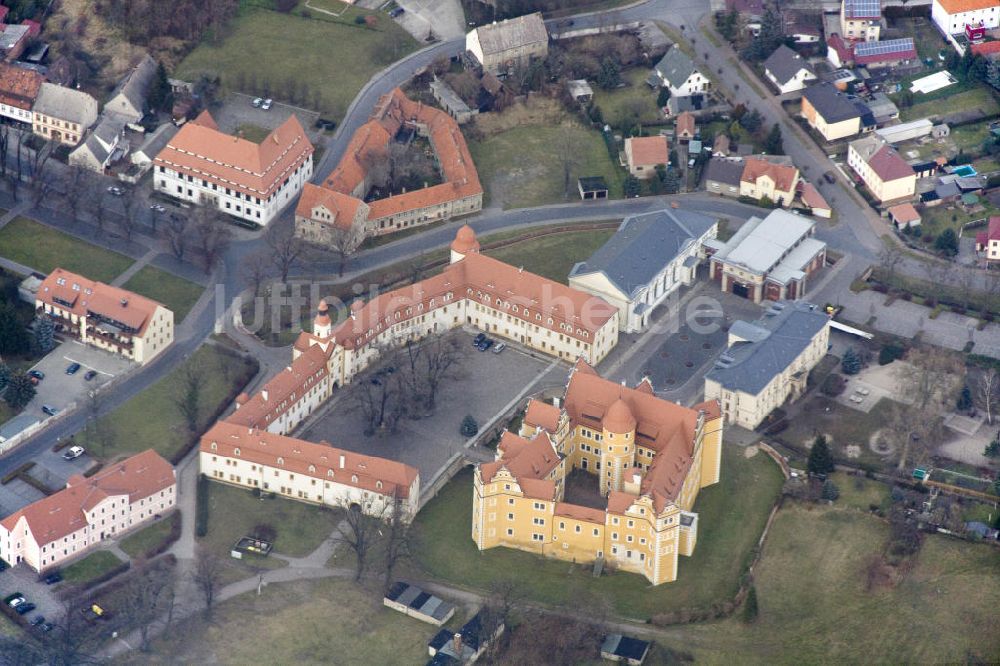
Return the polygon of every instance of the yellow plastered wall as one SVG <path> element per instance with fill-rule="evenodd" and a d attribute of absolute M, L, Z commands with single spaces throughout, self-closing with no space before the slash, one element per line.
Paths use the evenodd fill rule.
<path fill-rule="evenodd" d="M 605 537 L 605 525 L 566 516 L 555 515 L 553 521 L 552 542 L 546 546 L 545 554 L 559 559 L 577 562 L 591 562 L 604 555 Z"/>
<path fill-rule="evenodd" d="M 702 488 L 719 482 L 721 471 L 721 456 L 723 425 L 722 417 L 710 420 L 706 420 L 703 431 L 701 468 L 700 473 L 700 484 Z"/>

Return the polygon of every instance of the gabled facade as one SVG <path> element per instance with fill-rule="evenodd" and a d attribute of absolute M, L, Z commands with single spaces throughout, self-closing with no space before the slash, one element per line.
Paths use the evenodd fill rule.
<path fill-rule="evenodd" d="M 631 175 L 641 180 L 653 178 L 656 174 L 656 167 L 669 165 L 669 143 L 667 137 L 660 135 L 644 137 L 630 137 L 625 140 L 624 151 L 628 170 Z"/>
<path fill-rule="evenodd" d="M 32 110 L 44 79 L 41 74 L 33 70 L 10 64 L 0 62 L 0 116 L 31 125 L 32 121 Z"/>
<path fill-rule="evenodd" d="M 845 40 L 866 42 L 873 41 L 878 41 L 881 27 L 881 8 L 879 0 L 842 0 L 840 16 L 841 35 Z"/>
<path fill-rule="evenodd" d="M 916 173 L 884 138 L 876 136 L 870 136 L 849 143 L 848 164 L 858 175 L 878 202 L 902 200 L 913 197 L 915 193 Z"/>
<path fill-rule="evenodd" d="M 931 15 L 932 20 L 944 36 L 959 35 L 965 33 L 968 27 L 985 31 L 992 30 L 1000 27 L 1000 2 L 996 0 L 933 0 L 932 4 Z"/>
<path fill-rule="evenodd" d="M 479 464 L 474 475 L 472 538 L 480 550 L 502 546 L 585 564 L 603 560 L 623 571 L 639 574 L 655 585 L 676 580 L 679 555 L 692 556 L 697 539 L 698 515 L 692 511 L 700 488 L 717 483 L 720 477 L 722 425 L 717 403 L 711 401 L 689 409 L 656 397 L 648 380 L 631 389 L 601 377 L 582 360 L 573 369 L 563 399 L 553 404 L 529 400 L 520 433 L 504 433 L 493 462 Z M 598 477 L 594 480 L 606 502 L 602 509 L 565 502 L 565 478 L 572 469 L 581 469 Z"/>
<path fill-rule="evenodd" d="M 816 80 L 815 72 L 808 62 L 786 45 L 780 45 L 764 63 L 765 74 L 782 95 L 804 89 L 809 81 Z"/>
<path fill-rule="evenodd" d="M 44 82 L 41 86 L 33 107 L 32 124 L 33 133 L 47 140 L 71 146 L 77 145 L 81 140 L 86 130 L 96 122 L 98 115 L 98 101 L 85 92 Z"/>
<path fill-rule="evenodd" d="M 648 81 L 651 85 L 667 87 L 673 97 L 685 97 L 700 93 L 706 92 L 712 87 L 709 78 L 700 72 L 692 60 L 674 44 L 654 68 Z"/>
<path fill-rule="evenodd" d="M 857 135 L 863 129 L 861 108 L 829 83 L 819 83 L 806 88 L 802 98 L 801 114 L 814 129 L 828 142 Z M 871 129 L 875 129 L 873 120 Z"/>
<path fill-rule="evenodd" d="M 129 123 L 138 123 L 145 114 L 146 99 L 150 85 L 156 74 L 158 66 L 156 62 L 149 54 L 145 54 L 135 66 L 131 68 L 113 92 L 110 98 L 105 105 L 104 112 L 114 114 Z"/>
<path fill-rule="evenodd" d="M 799 171 L 793 164 L 776 163 L 764 158 L 748 157 L 744 162 L 743 172 L 740 179 L 740 195 L 759 200 L 765 198 L 784 207 L 789 207 L 793 202 L 799 180 Z"/>
<path fill-rule="evenodd" d="M 466 35 L 466 49 L 485 71 L 498 75 L 506 74 L 514 67 L 525 65 L 533 59 L 544 59 L 548 52 L 548 33 L 541 13 L 534 13 L 478 27 Z"/>

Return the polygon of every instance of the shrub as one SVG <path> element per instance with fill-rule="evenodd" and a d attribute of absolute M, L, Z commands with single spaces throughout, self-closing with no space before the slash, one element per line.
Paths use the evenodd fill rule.
<path fill-rule="evenodd" d="M 839 496 L 839 489 L 831 480 L 827 479 L 823 484 L 821 496 L 823 500 L 833 501 L 837 500 Z"/>
<path fill-rule="evenodd" d="M 207 475 L 203 474 L 199 474 L 196 491 L 196 501 L 195 532 L 196 536 L 203 537 L 207 535 L 208 529 L 208 516 L 209 512 L 208 497 L 208 487 L 209 481 Z"/>
<path fill-rule="evenodd" d="M 464 418 L 461 424 L 460 429 L 461 434 L 466 437 L 471 437 L 477 434 L 479 430 L 478 422 L 472 416 L 467 414 Z"/>
<path fill-rule="evenodd" d="M 854 375 L 860 372 L 862 365 L 861 359 L 857 352 L 852 348 L 848 348 L 843 357 L 841 363 L 841 367 L 844 374 L 849 375 Z"/>
<path fill-rule="evenodd" d="M 847 380 L 839 374 L 832 373 L 824 379 L 820 390 L 823 394 L 831 397 L 835 397 L 843 393 L 846 388 Z"/>
<path fill-rule="evenodd" d="M 834 471 L 834 463 L 825 435 L 818 435 L 810 451 L 807 463 L 807 469 L 810 474 L 825 475 Z"/>
<path fill-rule="evenodd" d="M 754 586 L 751 586 L 748 592 L 744 603 L 743 616 L 743 621 L 748 624 L 753 623 L 756 621 L 759 615 L 759 608 L 756 590 Z"/>
<path fill-rule="evenodd" d="M 901 358 L 905 351 L 903 347 L 897 343 L 891 342 L 883 346 L 879 353 L 878 361 L 879 365 L 887 365 Z"/>

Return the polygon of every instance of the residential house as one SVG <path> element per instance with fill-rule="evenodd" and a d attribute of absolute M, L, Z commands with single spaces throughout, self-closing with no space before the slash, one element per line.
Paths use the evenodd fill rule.
<path fill-rule="evenodd" d="M 290 203 L 296 198 L 313 174 L 313 147 L 294 113 L 259 143 L 221 132 L 208 112 L 204 111 L 196 119 L 185 124 L 169 141 L 154 159 L 154 189 L 179 201 L 212 207 L 221 212 L 260 226 L 266 226 Z"/>
<path fill-rule="evenodd" d="M 40 87 L 33 109 L 33 133 L 47 140 L 72 146 L 78 145 L 86 130 L 97 121 L 98 113 L 98 103 L 96 99 L 84 92 L 74 89 L 43 82 Z"/>
<path fill-rule="evenodd" d="M 731 141 L 728 135 L 721 133 L 715 136 L 712 149 L 712 156 L 717 157 L 725 157 L 729 155 L 730 151 Z"/>
<path fill-rule="evenodd" d="M 142 144 L 130 153 L 129 157 L 131 162 L 143 173 L 152 167 L 156 156 L 162 152 L 178 131 L 178 127 L 171 123 L 164 123 L 146 137 Z"/>
<path fill-rule="evenodd" d="M 648 82 L 653 87 L 667 87 L 670 91 L 672 97 L 685 97 L 700 93 L 707 92 L 711 86 L 710 80 L 698 70 L 694 63 L 678 46 L 674 45 L 655 66 L 650 75 Z"/>
<path fill-rule="evenodd" d="M 820 20 L 816 14 L 809 14 L 791 9 L 781 12 L 784 23 L 784 34 L 792 39 L 795 44 L 804 45 L 819 43 L 821 37 Z"/>
<path fill-rule="evenodd" d="M 855 65 L 865 67 L 869 69 L 892 67 L 919 59 L 913 37 L 904 38 L 874 42 L 857 43 L 853 47 L 853 61 Z"/>
<path fill-rule="evenodd" d="M 146 101 L 150 86 L 156 75 L 158 67 L 157 62 L 147 53 L 139 61 L 123 78 L 113 92 L 104 109 L 104 113 L 112 113 L 122 118 L 127 123 L 136 124 L 140 122 L 145 113 Z"/>
<path fill-rule="evenodd" d="M 370 212 L 370 206 L 360 199 L 331 189 L 306 183 L 296 208 L 295 221 L 295 235 L 310 243 L 348 253 L 353 252 L 366 239 L 366 225 Z"/>
<path fill-rule="evenodd" d="M 799 170 L 793 165 L 784 160 L 776 161 L 762 157 L 752 157 L 744 159 L 744 167 L 740 179 L 740 195 L 758 200 L 766 198 L 775 203 L 788 208 L 794 199 L 799 178 Z"/>
<path fill-rule="evenodd" d="M 850 41 L 873 42 L 878 41 L 881 27 L 881 7 L 880 0 L 842 0 L 840 18 L 841 36 Z"/>
<path fill-rule="evenodd" d="M 692 510 L 700 489 L 719 482 L 723 425 L 717 402 L 710 401 L 688 408 L 657 397 L 648 378 L 633 387 L 603 378 L 582 359 L 573 367 L 564 395 L 553 404 L 530 399 L 519 432 L 502 434 L 494 461 L 477 465 L 474 475 L 472 535 L 478 549 L 508 547 L 579 564 L 603 561 L 619 570 L 639 574 L 655 586 L 677 580 L 679 556 L 692 556 L 697 540 L 699 515 Z M 566 502 L 565 478 L 575 468 L 593 475 L 606 504 L 603 509 Z"/>
<path fill-rule="evenodd" d="M 57 331 L 70 335 L 84 343 L 119 354 L 141 365 L 147 363 L 158 355 L 172 343 L 174 336 L 174 313 L 160 303 L 127 290 L 91 280 L 57 267 L 44 280 L 37 291 L 35 305 L 37 312 L 47 314 L 54 319 Z"/>
<path fill-rule="evenodd" d="M 733 323 L 728 332 L 728 346 L 704 378 L 705 399 L 718 401 L 725 423 L 753 430 L 775 409 L 801 396 L 806 391 L 809 373 L 828 352 L 830 317 L 816 306 L 803 302 L 784 301 L 772 304 L 760 319 L 752 323 L 739 320 Z"/>
<path fill-rule="evenodd" d="M 710 256 L 710 277 L 720 283 L 721 289 L 757 303 L 768 300 L 800 299 L 806 294 L 808 278 L 824 266 L 826 258 L 826 244 L 814 238 L 816 224 L 808 218 L 781 210 L 774 210 L 764 218 L 751 217 L 725 244 L 713 239 L 706 243 Z"/>
<path fill-rule="evenodd" d="M 0 62 L 0 116 L 31 125 L 32 121 L 32 110 L 44 79 L 43 75 L 31 69 Z"/>
<path fill-rule="evenodd" d="M 904 229 L 912 227 L 918 227 L 921 223 L 921 219 L 920 215 L 911 203 L 904 203 L 892 207 L 888 209 L 889 218 L 897 229 Z"/>
<path fill-rule="evenodd" d="M 988 223 L 987 231 L 976 232 L 976 250 L 988 264 L 994 262 L 1000 262 L 1000 216 L 990 216 Z"/>
<path fill-rule="evenodd" d="M 319 196 L 314 193 L 302 198 L 296 208 L 296 234 L 303 239 L 322 244 L 331 239 L 341 240 L 346 236 L 363 239 L 368 237 L 385 235 L 481 210 L 483 190 L 467 144 L 456 121 L 442 110 L 408 99 L 398 87 L 380 99 L 372 118 L 355 132 L 340 162 L 320 187 L 341 196 L 327 198 L 339 202 L 337 214 L 312 216 L 313 204 Z M 428 138 L 440 168 L 443 183 L 377 199 L 367 199 L 373 183 L 369 167 L 373 161 L 383 159 L 391 141 L 402 131 L 411 131 Z"/>
<path fill-rule="evenodd" d="M 899 118 L 899 109 L 891 99 L 884 92 L 875 92 L 869 99 L 864 102 L 873 116 L 877 125 L 883 125 Z"/>
<path fill-rule="evenodd" d="M 652 312 L 678 291 L 681 285 L 692 285 L 697 267 L 704 255 L 703 243 L 717 235 L 718 221 L 710 216 L 691 211 L 665 209 L 626 218 L 612 237 L 587 260 L 574 265 L 568 279 L 570 287 L 598 296 L 617 308 L 619 317 L 619 330 L 630 333 L 644 330 L 649 324 Z"/>
<path fill-rule="evenodd" d="M 858 100 L 840 92 L 831 83 L 823 82 L 807 88 L 803 95 L 801 105 L 801 114 L 807 121 L 826 141 L 830 142 L 856 135 L 863 131 L 874 130 L 874 120 L 867 108 Z"/>
<path fill-rule="evenodd" d="M 467 34 L 465 48 L 484 70 L 499 75 L 505 74 L 515 67 L 525 65 L 533 59 L 544 59 L 548 52 L 548 33 L 541 13 L 534 13 L 478 27 Z"/>
<path fill-rule="evenodd" d="M 672 96 L 667 102 L 667 105 L 663 110 L 666 116 L 671 117 L 677 117 L 680 113 L 689 112 L 698 114 L 698 112 L 705 111 L 710 108 L 705 94 L 696 94 L 691 96 L 681 97 Z"/>
<path fill-rule="evenodd" d="M 0 521 L 0 557 L 10 565 L 24 564 L 39 573 L 77 558 L 105 540 L 118 537 L 168 512 L 174 507 L 176 499 L 176 477 L 174 468 L 151 448 L 123 461 L 109 465 L 90 478 L 75 474 L 69 478 L 64 489 L 28 505 Z"/>
<path fill-rule="evenodd" d="M 675 121 L 675 139 L 679 141 L 686 142 L 697 137 L 697 131 L 696 120 L 693 113 L 686 111 L 678 115 Z"/>
<path fill-rule="evenodd" d="M 704 173 L 706 191 L 735 198 L 740 196 L 740 190 L 741 180 L 744 169 L 743 160 L 738 158 L 713 158 L 708 161 Z"/>
<path fill-rule="evenodd" d="M 972 30 L 979 29 L 986 31 L 997 29 L 1000 25 L 1000 4 L 995 0 L 933 0 L 931 7 L 931 18 L 943 35 L 950 37 L 954 35 L 961 35 Z"/>
<path fill-rule="evenodd" d="M 828 219 L 832 217 L 832 208 L 814 185 L 800 179 L 798 189 L 799 196 L 802 206 L 809 210 L 811 215 Z"/>
<path fill-rule="evenodd" d="M 916 187 L 916 175 L 912 167 L 883 138 L 876 136 L 870 136 L 850 142 L 847 163 L 859 176 L 879 203 L 909 198 L 914 196 Z"/>
<path fill-rule="evenodd" d="M 122 156 L 125 151 L 118 149 L 124 133 L 124 120 L 113 114 L 102 115 L 102 119 L 89 134 L 87 139 L 70 153 L 68 160 L 68 164 L 101 173 L 113 162 Z"/>
<path fill-rule="evenodd" d="M 669 143 L 667 137 L 660 135 L 644 137 L 630 137 L 625 140 L 625 149 L 626 165 L 630 174 L 642 180 L 653 178 L 656 174 L 656 166 L 669 164 Z"/>
<path fill-rule="evenodd" d="M 817 78 L 813 69 L 806 60 L 786 45 L 780 45 L 767 59 L 764 64 L 765 74 L 770 81 L 776 86 L 780 94 L 786 94 L 804 89 L 807 82 Z"/>

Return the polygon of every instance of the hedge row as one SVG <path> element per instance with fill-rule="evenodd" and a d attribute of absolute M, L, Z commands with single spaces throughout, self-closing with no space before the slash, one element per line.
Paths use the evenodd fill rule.
<path fill-rule="evenodd" d="M 195 535 L 199 537 L 203 537 L 207 535 L 209 510 L 208 501 L 208 477 L 203 473 L 199 474 L 196 491 Z"/>
<path fill-rule="evenodd" d="M 35 466 L 35 462 L 27 462 L 17 468 L 0 479 L 0 485 L 5 485 L 27 472 Z"/>
<path fill-rule="evenodd" d="M 98 576 L 88 581 L 81 586 L 79 590 L 84 591 L 92 589 L 129 570 L 132 564 L 126 561 Z"/>

